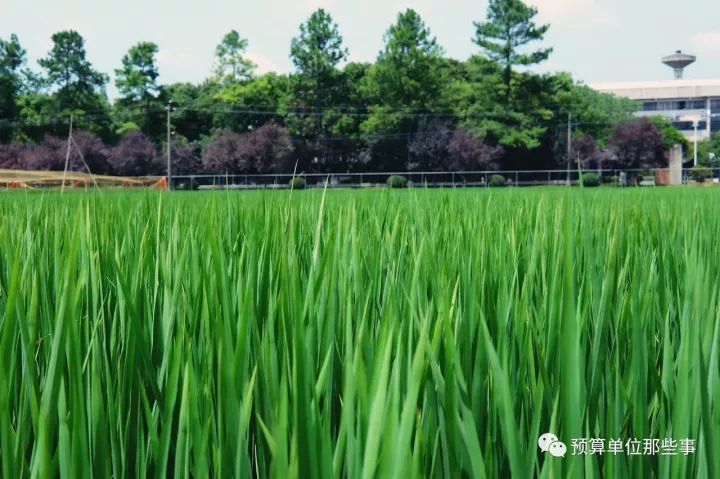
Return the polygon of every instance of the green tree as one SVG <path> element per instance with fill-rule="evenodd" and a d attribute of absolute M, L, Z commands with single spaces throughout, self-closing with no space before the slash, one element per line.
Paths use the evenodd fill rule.
<path fill-rule="evenodd" d="M 213 124 L 214 129 L 229 129 L 242 133 L 247 132 L 250 127 L 257 128 L 270 121 L 278 118 L 281 106 L 287 103 L 290 88 L 289 79 L 286 75 L 280 75 L 273 73 L 268 73 L 246 82 L 229 84 L 215 93 L 212 99 L 220 111 L 215 114 Z"/>
<path fill-rule="evenodd" d="M 698 160 L 700 164 L 714 168 L 720 168 L 720 133 L 714 133 L 709 139 L 698 144 Z"/>
<path fill-rule="evenodd" d="M 440 80 L 438 73 L 443 51 L 430 31 L 416 11 L 409 9 L 398 15 L 396 22 L 389 28 L 384 37 L 385 43 L 384 49 L 379 55 L 372 75 L 375 91 L 373 92 L 385 105 L 393 107 L 403 107 L 428 110 L 439 100 Z"/>
<path fill-rule="evenodd" d="M 690 144 L 685 137 L 672 123 L 669 119 L 661 116 L 655 116 L 650 118 L 650 121 L 655 125 L 662 135 L 663 141 L 663 147 L 666 151 L 671 149 L 675 144 L 680 144 L 686 152 Z"/>
<path fill-rule="evenodd" d="M 324 166 L 327 171 L 350 172 L 357 168 L 359 161 L 358 153 L 365 145 L 360 133 L 361 125 L 366 117 L 362 116 L 368 112 L 369 99 L 364 85 L 372 68 L 370 63 L 348 63 L 341 72 L 339 84 L 339 100 L 337 104 L 339 108 L 325 112 L 324 118 L 329 127 L 330 134 L 335 138 L 332 142 L 328 142 L 326 152 L 329 164 Z"/>
<path fill-rule="evenodd" d="M 549 27 L 548 25 L 537 26 L 534 21 L 537 11 L 520 0 L 490 0 L 485 22 L 475 22 L 476 31 L 474 41 L 483 51 L 487 60 L 473 59 L 469 62 L 468 78 L 462 81 L 469 83 L 456 89 L 475 97 L 475 102 L 464 105 L 459 103 L 460 117 L 464 127 L 493 144 L 497 142 L 505 147 L 506 159 L 514 157 L 524 162 L 528 150 L 537 150 L 547 138 L 548 126 L 555 121 L 553 99 L 563 82 L 551 75 L 535 75 L 530 73 L 514 71 L 515 67 L 537 64 L 547 59 L 552 52 L 550 48 L 528 51 L 528 44 L 542 40 Z M 519 167 L 517 161 L 503 166 Z M 476 92 L 484 92 L 481 98 Z"/>
<path fill-rule="evenodd" d="M 299 147 L 297 153 L 303 165 L 307 165 L 316 158 L 321 162 L 326 163 L 328 142 L 326 138 L 341 115 L 331 107 L 341 104 L 341 74 L 338 68 L 339 64 L 346 59 L 348 53 L 337 25 L 325 10 L 318 8 L 300 28 L 300 35 L 292 39 L 290 56 L 297 72 L 292 78 L 292 95 L 284 107 L 286 124 L 292 135 L 301 137 L 305 140 Z"/>
<path fill-rule="evenodd" d="M 221 43 L 215 48 L 215 80 L 224 84 L 230 84 L 248 81 L 253 78 L 256 65 L 244 56 L 248 45 L 248 41 L 240 36 L 236 30 L 232 30 L 223 37 Z"/>
<path fill-rule="evenodd" d="M 160 92 L 157 83 L 157 79 L 159 75 L 156 59 L 159 47 L 153 42 L 141 42 L 131 48 L 122 58 L 122 67 L 115 70 L 116 78 L 115 83 L 124 101 L 133 103 L 146 102 L 156 98 Z"/>
<path fill-rule="evenodd" d="M 347 58 L 348 51 L 343 45 L 343 40 L 337 25 L 329 14 L 323 9 L 318 9 L 311 15 L 307 21 L 300 26 L 300 35 L 292 39 L 290 55 L 298 73 L 305 82 L 311 83 L 312 91 L 316 96 L 322 93 L 319 89 L 334 81 L 339 63 Z"/>
<path fill-rule="evenodd" d="M 78 127 L 99 134 L 105 138 L 111 136 L 111 125 L 109 113 L 110 104 L 107 99 L 104 88 L 107 81 L 107 76 L 95 70 L 87 59 L 83 37 L 73 29 L 52 34 L 53 47 L 46 57 L 38 61 L 45 71 L 44 83 L 52 92 L 52 106 L 46 113 L 54 123 L 54 127 L 49 129 L 57 135 L 66 128 L 57 122 L 58 118 L 74 115 Z"/>
<path fill-rule="evenodd" d="M 63 107 L 70 109 L 75 108 L 84 101 L 85 97 L 93 95 L 103 90 L 107 80 L 107 76 L 94 70 L 91 64 L 87 59 L 84 40 L 80 34 L 73 30 L 69 30 L 56 33 L 52 35 L 53 47 L 47 57 L 39 60 L 40 66 L 44 68 L 46 72 L 45 78 L 48 86 L 57 88 L 57 97 Z"/>
<path fill-rule="evenodd" d="M 141 42 L 134 46 L 123 56 L 121 68 L 115 70 L 116 78 L 115 82 L 121 96 L 114 104 L 114 119 L 117 124 L 115 131 L 117 135 L 121 136 L 129 130 L 139 129 L 155 141 L 160 142 L 165 134 L 163 96 L 162 88 L 156 83 L 159 73 L 156 58 L 158 47 L 154 42 Z"/>
<path fill-rule="evenodd" d="M 550 25 L 537 26 L 534 21 L 537 11 L 535 7 L 528 6 L 521 0 L 490 0 L 486 22 L 475 22 L 476 34 L 474 41 L 478 46 L 482 48 L 488 57 L 501 65 L 506 103 L 510 102 L 512 86 L 512 69 L 516 66 L 527 66 L 546 61 L 552 51 L 551 47 L 530 52 L 524 52 L 520 49 L 533 42 L 542 40 Z"/>
<path fill-rule="evenodd" d="M 19 113 L 18 98 L 21 92 L 22 86 L 22 80 L 21 69 L 26 61 L 26 52 L 21 46 L 16 35 L 12 34 L 8 40 L 4 40 L 0 37 L 0 142 L 7 142 L 13 137 L 14 131 L 12 120 L 16 119 Z"/>
<path fill-rule="evenodd" d="M 560 115 L 565 116 L 570 115 L 575 136 L 590 135 L 596 140 L 600 148 L 605 148 L 615 126 L 620 122 L 632 119 L 632 114 L 637 108 L 636 103 L 632 100 L 606 93 L 602 93 L 582 84 L 575 83 L 569 74 L 559 74 L 556 76 L 559 85 L 555 99 L 560 108 Z"/>
<path fill-rule="evenodd" d="M 371 114 L 362 125 L 362 132 L 375 138 L 371 140 L 368 161 L 378 168 L 399 170 L 406 168 L 409 155 L 408 144 L 411 135 L 418 131 L 418 120 L 421 115 L 431 112 L 441 101 L 441 68 L 443 51 L 418 13 L 410 8 L 398 15 L 396 21 L 387 31 L 384 37 L 385 45 L 369 75 L 366 83 L 369 96 L 373 102 L 369 109 Z"/>
<path fill-rule="evenodd" d="M 209 111 L 216 102 L 213 97 L 217 92 L 216 86 L 206 82 L 200 85 L 189 83 L 176 83 L 165 86 L 164 91 L 167 99 L 180 108 L 172 113 L 172 125 L 179 135 L 186 137 L 191 143 L 211 134 L 213 126 L 213 113 Z"/>

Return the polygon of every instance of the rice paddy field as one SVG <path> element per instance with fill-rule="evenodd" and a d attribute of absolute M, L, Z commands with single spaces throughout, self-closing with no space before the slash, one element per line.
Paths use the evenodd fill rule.
<path fill-rule="evenodd" d="M 223 192 L 201 193 L 119 192 L 0 192 L 0 476 L 4 478 L 249 477 L 641 478 L 720 478 L 720 193 L 710 189 L 588 189 Z M 694 440 L 694 452 L 673 455 L 616 453 L 574 454 L 573 439 Z M 568 446 L 565 458 L 538 450 L 538 436 L 551 431 Z"/>

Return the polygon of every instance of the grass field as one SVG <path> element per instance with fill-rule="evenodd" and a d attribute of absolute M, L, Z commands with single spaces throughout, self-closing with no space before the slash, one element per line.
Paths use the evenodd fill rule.
<path fill-rule="evenodd" d="M 711 189 L 599 190 L 534 189 L 505 191 L 336 191 L 176 193 L 0 193 L 0 477 L 8 477 L 218 477 L 507 477 L 720 478 L 720 194 Z M 571 438 L 695 440 L 696 452 L 686 455 L 572 455 Z M 567 443 L 568 455 L 560 459 L 538 451 L 537 438 L 550 431 Z"/>

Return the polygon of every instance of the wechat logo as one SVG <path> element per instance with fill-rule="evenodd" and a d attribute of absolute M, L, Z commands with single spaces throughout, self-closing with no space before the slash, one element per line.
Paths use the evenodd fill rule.
<path fill-rule="evenodd" d="M 567 446 L 563 442 L 559 441 L 558 437 L 551 433 L 545 433 L 539 437 L 538 442 L 538 446 L 542 452 L 549 453 L 555 457 L 565 457 L 567 450 Z"/>

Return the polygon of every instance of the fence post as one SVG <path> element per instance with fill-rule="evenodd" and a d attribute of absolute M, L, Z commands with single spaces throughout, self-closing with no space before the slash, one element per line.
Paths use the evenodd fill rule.
<path fill-rule="evenodd" d="M 515 187 L 518 187 L 519 186 L 518 181 L 518 171 L 516 171 L 515 174 Z"/>

